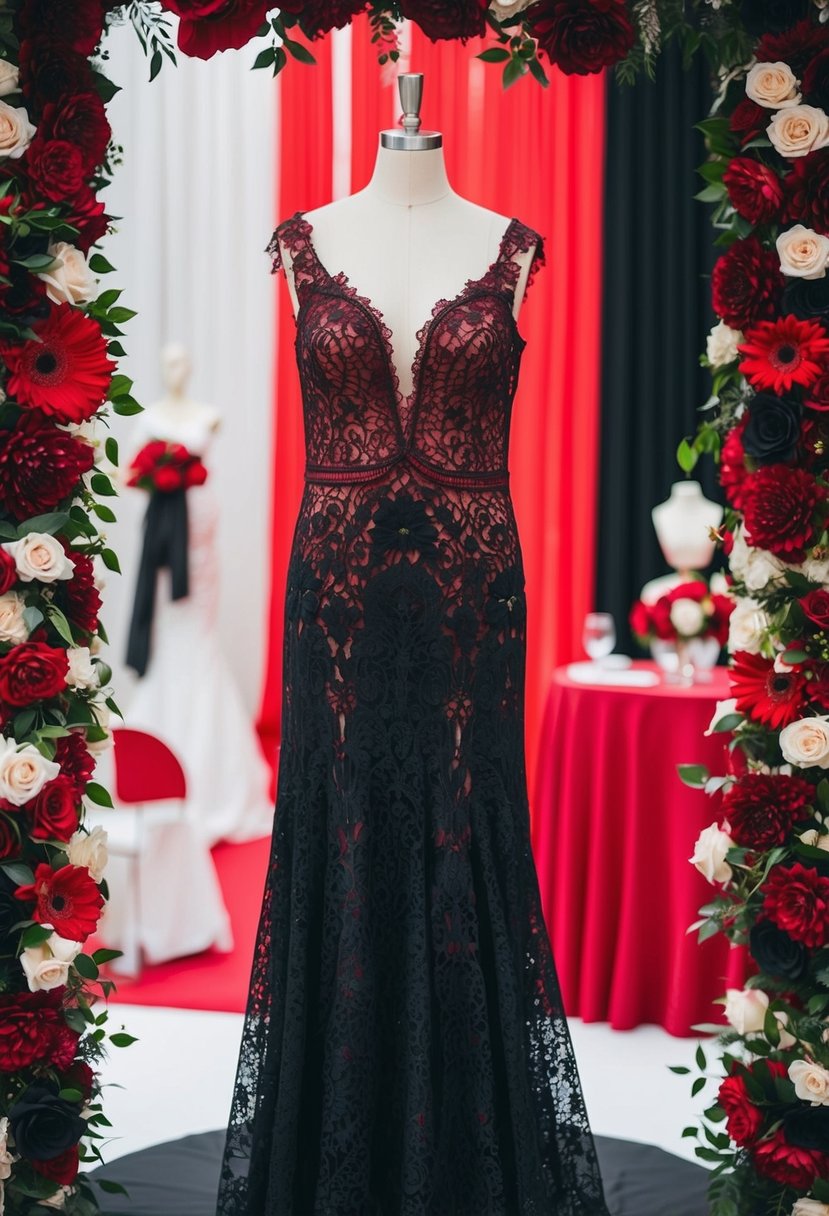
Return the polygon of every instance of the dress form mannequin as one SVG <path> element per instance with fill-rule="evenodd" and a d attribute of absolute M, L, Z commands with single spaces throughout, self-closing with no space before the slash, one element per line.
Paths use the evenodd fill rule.
<path fill-rule="evenodd" d="M 496 256 L 509 219 L 470 202 L 453 191 L 448 179 L 439 132 L 418 133 L 422 76 L 411 74 L 398 77 L 404 112 L 404 131 L 382 132 L 372 179 L 362 191 L 306 214 L 318 258 L 332 275 L 344 271 L 351 285 L 377 307 L 392 332 L 392 344 L 401 393 L 408 395 L 412 388 L 412 368 L 417 346 L 417 334 L 440 299 L 452 299 L 468 280 L 482 275 Z M 516 286 L 514 314 L 517 318 L 534 254 L 532 249 L 521 255 L 522 272 Z M 289 250 L 281 249 L 295 312 L 298 304 L 292 278 Z"/>
<path fill-rule="evenodd" d="M 675 573 L 649 581 L 642 590 L 642 598 L 647 602 L 653 602 L 679 584 L 687 581 L 693 572 L 705 569 L 713 559 L 715 543 L 711 538 L 712 531 L 717 529 L 722 521 L 723 507 L 704 498 L 699 482 L 684 481 L 673 484 L 669 498 L 652 509 L 653 524 L 664 557 Z"/>
<path fill-rule="evenodd" d="M 219 429 L 221 418 L 219 411 L 213 406 L 192 401 L 186 393 L 192 369 L 189 353 L 180 343 L 172 342 L 162 347 L 161 358 L 162 377 L 166 393 L 163 398 L 149 406 L 142 417 L 146 423 L 145 429 L 154 430 L 157 438 L 165 438 L 165 429 L 178 431 L 181 427 L 203 428 L 212 433 Z"/>

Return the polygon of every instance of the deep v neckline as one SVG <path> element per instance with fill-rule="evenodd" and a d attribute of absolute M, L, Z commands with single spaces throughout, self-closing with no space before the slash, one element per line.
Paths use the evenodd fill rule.
<path fill-rule="evenodd" d="M 293 217 L 305 226 L 307 246 L 319 270 L 325 279 L 334 284 L 350 299 L 360 304 L 373 319 L 380 335 L 390 379 L 397 428 L 402 443 L 413 435 L 417 409 L 420 375 L 431 329 L 442 314 L 466 299 L 475 290 L 484 286 L 502 262 L 513 230 L 520 222 L 514 217 L 510 219 L 500 240 L 497 254 L 480 276 L 468 279 L 453 297 L 438 299 L 415 335 L 416 342 L 414 356 L 410 367 L 411 387 L 409 394 L 402 394 L 397 362 L 395 357 L 394 334 L 387 322 L 383 311 L 366 295 L 359 292 L 345 271 L 331 273 L 320 257 L 315 244 L 313 225 L 304 212 L 298 210 Z M 510 316 L 517 334 L 514 315 L 510 308 Z M 301 306 L 297 313 L 298 323 Z"/>

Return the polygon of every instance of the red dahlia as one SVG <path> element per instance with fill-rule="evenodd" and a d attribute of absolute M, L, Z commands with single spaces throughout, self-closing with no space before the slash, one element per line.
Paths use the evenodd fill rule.
<path fill-rule="evenodd" d="M 265 20 L 267 13 L 272 6 L 267 0 L 163 0 L 163 7 L 175 13 L 181 18 L 178 35 L 178 46 L 185 55 L 207 60 L 219 51 L 241 48 L 253 37 Z M 279 6 L 290 12 L 297 10 L 289 3 Z"/>
<path fill-rule="evenodd" d="M 91 417 L 105 400 L 115 365 L 107 353 L 107 346 L 98 323 L 66 303 L 53 308 L 46 321 L 36 326 L 37 337 L 19 345 L 3 344 L 2 353 L 10 372 L 6 390 L 22 404 L 38 409 L 64 423 L 78 423 Z"/>
<path fill-rule="evenodd" d="M 813 538 L 815 509 L 825 496 L 814 479 L 806 470 L 781 464 L 764 466 L 753 475 L 745 491 L 743 502 L 745 526 L 752 546 L 764 549 L 787 561 L 799 561 L 803 559 L 806 546 Z"/>
<path fill-rule="evenodd" d="M 67 653 L 65 649 L 50 646 L 45 643 L 29 641 L 15 646 L 0 658 L 0 702 L 17 707 L 27 706 L 58 695 L 65 689 L 68 670 Z"/>
<path fill-rule="evenodd" d="M 741 1073 L 732 1073 L 723 1080 L 719 1089 L 718 1098 L 719 1105 L 726 1111 L 726 1126 L 730 1137 L 739 1147 L 747 1147 L 755 1142 L 763 1127 L 763 1118 L 760 1110 L 751 1102 L 744 1077 Z"/>
<path fill-rule="evenodd" d="M 32 816 L 32 837 L 36 839 L 68 842 L 79 825 L 79 795 L 71 778 L 62 773 L 46 784 L 38 795 L 28 806 Z"/>
<path fill-rule="evenodd" d="M 70 940 L 83 941 L 96 929 L 104 901 L 99 889 L 86 868 L 68 865 L 54 871 L 48 863 L 41 863 L 35 870 L 34 883 L 16 888 L 16 897 L 24 902 L 35 901 L 36 905 L 31 916 L 39 923 L 51 924 L 60 936 Z"/>
<path fill-rule="evenodd" d="M 755 56 L 759 62 L 783 62 L 789 65 L 796 76 L 801 79 L 808 64 L 827 45 L 827 33 L 824 27 L 807 17 L 781 33 L 767 33 L 759 41 L 755 50 Z"/>
<path fill-rule="evenodd" d="M 52 39 L 71 48 L 75 52 L 87 57 L 91 56 L 101 38 L 104 20 L 104 5 L 101 0 L 73 0 L 70 4 L 65 0 L 25 0 L 18 19 L 20 28 L 27 38 L 35 37 L 47 29 Z"/>
<path fill-rule="evenodd" d="M 94 79 L 88 57 L 73 50 L 66 43 L 48 36 L 39 36 L 22 40 L 20 48 L 20 74 L 21 88 L 26 98 L 30 114 L 39 115 L 48 102 L 61 102 L 66 97 L 94 90 Z"/>
<path fill-rule="evenodd" d="M 777 173 L 769 167 L 749 157 L 737 157 L 731 161 L 723 177 L 730 200 L 737 213 L 754 224 L 767 223 L 779 215 L 784 199 L 783 183 Z"/>
<path fill-rule="evenodd" d="M 293 0 L 293 3 L 283 4 L 283 8 L 299 14 L 301 27 L 308 36 L 316 38 L 335 28 L 341 28 L 349 24 L 355 15 L 366 8 L 368 0 L 300 0 Z"/>
<path fill-rule="evenodd" d="M 85 176 L 85 164 L 80 150 L 73 144 L 65 140 L 36 138 L 27 150 L 26 167 L 31 185 L 37 192 L 52 202 L 68 201 L 78 194 L 84 184 Z"/>
<path fill-rule="evenodd" d="M 60 766 L 61 776 L 70 779 L 77 794 L 82 795 L 95 770 L 96 765 L 94 757 L 88 750 L 84 734 L 74 731 L 57 741 L 55 759 Z"/>
<path fill-rule="evenodd" d="M 598 72 L 623 60 L 635 42 L 635 31 L 623 0 L 540 0 L 526 10 L 525 16 L 540 47 L 565 74 L 586 74 Z"/>
<path fill-rule="evenodd" d="M 829 877 L 822 876 L 815 867 L 807 867 L 798 862 L 791 866 L 777 866 L 772 869 L 762 889 L 764 896 L 764 908 L 769 918 L 795 941 L 801 941 L 808 948 L 820 948 L 829 941 Z"/>
<path fill-rule="evenodd" d="M 94 455 L 90 445 L 59 429 L 34 410 L 20 416 L 12 430 L 0 431 L 0 507 L 14 517 L 21 520 L 50 511 L 73 492 L 82 474 L 92 468 Z"/>
<path fill-rule="evenodd" d="M 737 652 L 733 657 L 733 662 L 729 672 L 732 692 L 737 701 L 736 710 L 777 731 L 800 716 L 804 701 L 805 678 L 798 671 L 776 672 L 772 661 L 747 652 Z"/>
<path fill-rule="evenodd" d="M 95 633 L 98 627 L 98 617 L 102 603 L 100 595 L 95 584 L 94 567 L 92 560 L 88 555 L 79 553 L 66 547 L 68 556 L 75 568 L 73 579 L 61 581 L 57 590 L 59 603 L 65 614 L 74 626 L 89 634 Z"/>
<path fill-rule="evenodd" d="M 12 1073 L 46 1060 L 51 1068 L 65 1069 L 72 1065 L 80 1036 L 66 1024 L 62 1008 L 64 988 L 59 988 L 49 992 L 0 993 L 0 1072 Z"/>
<path fill-rule="evenodd" d="M 63 99 L 60 104 L 50 103 L 44 109 L 39 129 L 49 139 L 67 141 L 79 150 L 87 173 L 91 173 L 104 161 L 111 136 L 111 129 L 107 118 L 103 101 L 97 93 L 90 92 Z"/>
<path fill-rule="evenodd" d="M 772 321 L 761 321 L 745 334 L 745 340 L 738 348 L 744 356 L 738 367 L 757 390 L 770 390 L 779 395 L 787 393 L 795 384 L 807 388 L 817 380 L 823 372 L 829 353 L 829 336 L 823 326 L 814 321 L 802 320 L 791 314 Z"/>
<path fill-rule="evenodd" d="M 785 218 L 793 222 L 799 222 L 824 235 L 829 235 L 829 148 L 821 148 L 804 157 L 796 159 L 786 179 L 786 190 L 787 198 Z"/>
<path fill-rule="evenodd" d="M 793 1187 L 798 1191 L 807 1192 L 818 1177 L 825 1177 L 829 1171 L 829 1156 L 817 1150 L 799 1147 L 790 1143 L 782 1126 L 773 1136 L 758 1143 L 752 1150 L 753 1161 L 759 1173 L 785 1186 Z"/>
<path fill-rule="evenodd" d="M 402 0 L 401 9 L 403 16 L 415 21 L 427 36 L 433 41 L 444 39 L 465 39 L 484 34 L 486 27 L 485 20 L 489 0 Z"/>
<path fill-rule="evenodd" d="M 729 833 L 738 845 L 760 851 L 765 851 L 786 843 L 795 824 L 809 818 L 815 789 L 807 782 L 795 777 L 751 773 L 743 777 L 730 788 L 723 798 L 722 813 L 729 825 Z"/>
<path fill-rule="evenodd" d="M 757 322 L 774 316 L 778 313 L 784 282 L 776 252 L 766 250 L 755 236 L 736 241 L 717 261 L 712 272 L 712 298 L 715 311 L 730 327 L 744 331 Z"/>

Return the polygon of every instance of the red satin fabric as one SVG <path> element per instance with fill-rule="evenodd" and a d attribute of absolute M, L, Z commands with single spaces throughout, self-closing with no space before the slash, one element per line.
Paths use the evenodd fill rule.
<path fill-rule="evenodd" d="M 693 1024 L 722 1022 L 722 1009 L 711 1004 L 730 987 L 741 987 L 746 973 L 745 955 L 718 936 L 699 945 L 695 934 L 685 932 L 698 918 L 698 909 L 712 898 L 713 889 L 688 861 L 698 834 L 716 818 L 716 802 L 681 783 L 675 770 L 679 763 L 702 763 L 714 774 L 726 772 L 723 736 L 703 737 L 717 700 L 729 696 L 726 672 L 718 669 L 715 684 L 682 690 L 661 685 L 651 688 L 590 687 L 571 682 L 563 669 L 557 672 L 550 688 L 542 729 L 533 826 L 533 844 L 546 920 L 553 945 L 567 1013 L 589 1022 L 608 1021 L 615 1030 L 628 1030 L 642 1023 L 657 1023 L 674 1035 L 688 1035 Z"/>
<path fill-rule="evenodd" d="M 478 44 L 430 43 L 415 27 L 408 70 L 425 72 L 424 126 L 442 130 L 450 180 L 457 191 L 484 206 L 518 218 L 545 235 L 548 265 L 536 279 L 519 323 L 527 342 L 514 414 L 510 460 L 512 489 L 526 567 L 529 622 L 526 705 L 527 762 L 531 790 L 537 752 L 537 737 L 550 675 L 555 665 L 578 655 L 583 615 L 592 608 L 598 450 L 604 79 L 566 77 L 555 71 L 549 91 L 526 79 L 504 94 L 499 69 L 474 58 Z M 287 555 L 301 472 L 292 321 L 283 295 L 277 361 L 277 434 L 271 648 L 259 726 L 269 755 L 277 739 L 281 681 L 281 610 Z M 325 42 L 314 46 L 320 62 L 316 70 L 290 66 L 283 83 L 281 216 L 320 204 L 330 195 L 330 118 L 322 102 Z M 353 30 L 352 137 L 352 190 L 365 186 L 374 163 L 379 130 L 391 124 L 389 92 L 361 19 Z"/>

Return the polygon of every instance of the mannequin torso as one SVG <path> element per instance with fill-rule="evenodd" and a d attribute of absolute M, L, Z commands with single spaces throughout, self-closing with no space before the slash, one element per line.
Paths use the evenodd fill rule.
<path fill-rule="evenodd" d="M 715 546 L 710 533 L 721 524 L 723 513 L 722 507 L 704 498 L 698 481 L 675 482 L 667 500 L 653 508 L 652 516 L 656 533 L 665 559 L 674 569 L 683 572 L 704 569 L 712 560 Z"/>
<path fill-rule="evenodd" d="M 479 278 L 496 258 L 509 219 L 463 199 L 450 188 L 441 148 L 415 151 L 393 150 L 380 146 L 372 179 L 362 192 L 305 214 L 313 229 L 313 242 L 318 258 L 330 274 L 345 273 L 351 286 L 378 309 L 392 332 L 392 344 L 401 393 L 407 395 L 412 390 L 412 366 L 418 345 L 418 333 L 439 300 L 454 298 L 468 280 Z M 533 249 L 521 255 L 521 274 L 516 287 L 514 313 L 517 317 L 532 262 Z M 295 312 L 297 308 L 289 251 L 281 249 Z"/>

